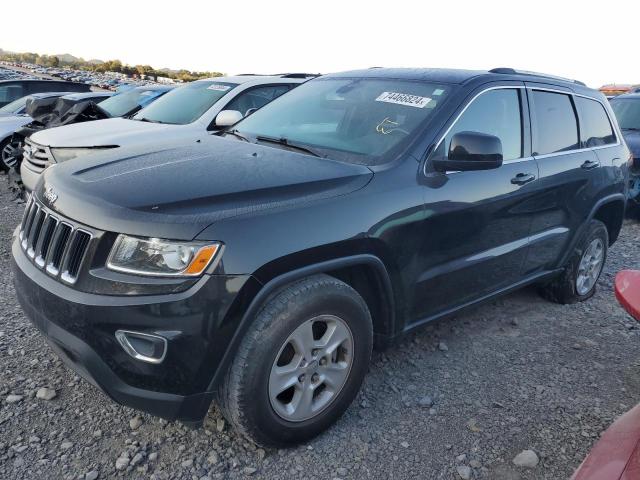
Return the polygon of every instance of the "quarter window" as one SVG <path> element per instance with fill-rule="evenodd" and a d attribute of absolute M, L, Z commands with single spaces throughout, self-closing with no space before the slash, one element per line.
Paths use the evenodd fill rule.
<path fill-rule="evenodd" d="M 570 95 L 533 90 L 532 94 L 534 103 L 533 108 L 535 115 L 534 121 L 535 125 L 535 154 L 540 155 L 555 153 L 577 149 L 579 145 L 577 120 Z"/>
<path fill-rule="evenodd" d="M 496 136 L 501 140 L 504 160 L 510 160 L 522 158 L 522 120 L 520 102 L 520 92 L 516 89 L 496 89 L 483 93 L 471 103 L 447 134 L 439 149 L 445 155 L 449 152 L 449 148 L 452 137 L 457 133 L 465 131 L 477 132 Z"/>
<path fill-rule="evenodd" d="M 582 97 L 575 97 L 576 104 L 580 112 L 581 124 L 581 135 L 584 146 L 589 147 L 594 147 L 616 143 L 616 138 L 607 114 L 604 108 L 600 102 Z"/>

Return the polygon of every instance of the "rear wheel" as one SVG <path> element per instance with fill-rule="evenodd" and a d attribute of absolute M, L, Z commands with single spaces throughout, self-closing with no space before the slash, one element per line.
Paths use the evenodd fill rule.
<path fill-rule="evenodd" d="M 591 220 L 584 235 L 574 250 L 567 266 L 562 275 L 540 289 L 542 296 L 552 301 L 563 304 L 574 303 L 588 299 L 595 293 L 597 282 L 603 269 L 607 256 L 609 240 L 607 228 L 601 221 Z"/>
<path fill-rule="evenodd" d="M 357 394 L 368 368 L 372 347 L 372 321 L 365 302 L 351 287 L 336 279 L 325 275 L 317 275 L 291 285 L 276 295 L 263 307 L 242 342 L 235 359 L 218 393 L 218 403 L 225 417 L 243 434 L 255 443 L 266 446 L 284 446 L 303 442 L 319 434 L 333 423 L 343 414 Z"/>

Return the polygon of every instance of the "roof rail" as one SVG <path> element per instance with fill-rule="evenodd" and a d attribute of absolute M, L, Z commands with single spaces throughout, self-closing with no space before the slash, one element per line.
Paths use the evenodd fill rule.
<path fill-rule="evenodd" d="M 521 75 L 534 76 L 552 79 L 559 80 L 584 86 L 587 85 L 583 82 L 578 80 L 547 74 L 535 72 L 519 70 L 507 67 L 500 67 L 489 70 L 490 73 L 501 74 Z"/>

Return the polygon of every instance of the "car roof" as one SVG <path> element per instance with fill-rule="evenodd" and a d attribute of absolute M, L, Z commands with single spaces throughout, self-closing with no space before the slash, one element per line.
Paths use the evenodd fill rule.
<path fill-rule="evenodd" d="M 75 100 L 82 100 L 83 98 L 87 98 L 108 97 L 113 96 L 113 92 L 84 92 L 78 93 L 72 92 L 74 93 L 65 94 L 64 97 L 68 99 Z"/>
<path fill-rule="evenodd" d="M 143 86 L 132 87 L 134 89 L 146 91 L 167 91 L 176 88 L 175 86 L 171 85 L 145 85 Z"/>
<path fill-rule="evenodd" d="M 27 97 L 39 99 L 46 98 L 54 97 L 58 97 L 68 95 L 74 93 L 72 92 L 41 92 L 39 93 L 34 93 L 27 95 Z"/>
<path fill-rule="evenodd" d="M 324 78 L 385 78 L 401 80 L 423 81 L 427 82 L 451 84 L 464 84 L 476 79 L 483 78 L 488 81 L 497 80 L 509 80 L 550 83 L 574 87 L 578 86 L 584 87 L 583 83 L 578 81 L 541 73 L 516 70 L 511 68 L 495 68 L 491 70 L 476 70 L 429 68 L 383 68 L 375 67 L 368 69 L 349 71 L 325 75 Z"/>
<path fill-rule="evenodd" d="M 205 81 L 224 82 L 240 84 L 251 83 L 261 84 L 262 83 L 276 83 L 280 81 L 286 80 L 287 83 L 301 83 L 318 76 L 314 74 L 290 74 L 268 75 L 240 74 L 242 75 L 213 77 L 199 80 L 196 81 Z"/>

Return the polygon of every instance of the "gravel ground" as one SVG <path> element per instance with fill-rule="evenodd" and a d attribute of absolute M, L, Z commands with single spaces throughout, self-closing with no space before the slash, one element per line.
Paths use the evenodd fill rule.
<path fill-rule="evenodd" d="M 613 274 L 623 268 L 640 268 L 637 252 L 640 224 L 626 222 L 621 237 L 612 250 L 596 296 L 586 303 L 569 306 L 554 305 L 539 298 L 533 289 L 520 291 L 447 321 L 429 327 L 384 352 L 377 352 L 360 396 L 337 425 L 309 444 L 288 450 L 266 451 L 252 446 L 228 427 L 213 406 L 203 429 L 194 431 L 114 404 L 102 394 L 63 366 L 24 316 L 15 299 L 9 265 L 11 232 L 19 220 L 23 206 L 10 202 L 4 179 L 0 176 L 0 294 L 4 300 L 0 312 L 0 478 L 22 479 L 55 478 L 69 479 L 122 478 L 179 479 L 226 478 L 306 478 L 311 479 L 394 478 L 456 479 L 460 478 L 513 479 L 567 479 L 602 432 L 617 417 L 640 400 L 640 354 L 637 326 L 615 302 L 612 290 Z M 514 465 L 513 459 L 524 450 L 532 450 L 540 460 L 534 468 Z"/>

